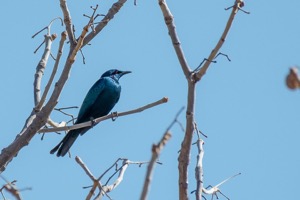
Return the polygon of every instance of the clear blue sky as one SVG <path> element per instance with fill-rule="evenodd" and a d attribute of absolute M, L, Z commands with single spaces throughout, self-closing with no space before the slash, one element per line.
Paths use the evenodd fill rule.
<path fill-rule="evenodd" d="M 291 91 L 285 87 L 285 77 L 288 72 L 289 67 L 300 64 L 300 27 L 298 23 L 300 16 L 298 0 L 287 1 L 246 1 L 244 9 L 251 12 L 250 16 L 239 11 L 221 52 L 229 55 L 231 62 L 227 61 L 225 57 L 219 57 L 216 64 L 212 64 L 207 73 L 197 87 L 196 119 L 199 127 L 208 137 L 205 141 L 204 172 L 204 185 L 213 185 L 238 172 L 242 174 L 221 187 L 222 192 L 234 200 L 296 199 L 300 177 L 300 160 L 299 91 Z M 78 140 L 72 148 L 73 159 L 61 158 L 48 154 L 50 150 L 62 139 L 62 135 L 50 133 L 41 142 L 39 134 L 18 155 L 3 174 L 9 180 L 18 180 L 18 188 L 33 187 L 33 191 L 23 191 L 22 196 L 26 199 L 83 199 L 89 191 L 81 188 L 92 183 L 73 158 L 79 155 L 89 167 L 95 176 L 100 176 L 118 157 L 124 157 L 134 161 L 150 160 L 151 145 L 158 141 L 178 110 L 186 104 L 187 85 L 170 41 L 157 1 L 141 1 L 135 6 L 129 0 L 121 10 L 91 45 L 84 48 L 87 65 L 82 65 L 82 57 L 78 56 L 69 80 L 61 96 L 57 107 L 80 105 L 87 91 L 103 72 L 111 68 L 134 71 L 121 79 L 122 89 L 121 99 L 113 111 L 126 111 L 149 103 L 165 96 L 169 98 L 168 103 L 139 114 L 121 117 L 114 122 L 108 120 L 98 125 Z M 32 35 L 45 26 L 54 18 L 62 15 L 58 1 L 30 1 L 2 1 L 0 9 L 1 28 L 0 33 L 1 40 L 0 51 L 1 62 L 0 85 L 1 96 L 0 103 L 0 148 L 6 147 L 20 131 L 33 107 L 33 80 L 35 69 L 42 52 L 32 53 L 42 41 L 44 33 L 31 40 Z M 167 1 L 174 16 L 178 34 L 189 65 L 194 69 L 209 54 L 218 40 L 231 11 L 224 11 L 225 7 L 231 6 L 234 1 Z M 160 160 L 164 164 L 156 166 L 150 193 L 149 199 L 178 199 L 178 180 L 177 159 L 183 133 L 177 125 L 171 129 L 173 136 L 163 151 Z M 123 183 L 109 195 L 114 199 L 138 199 L 140 194 L 147 166 L 140 167 L 132 165 L 127 169 Z M 82 14 L 91 14 L 89 6 L 99 4 L 99 13 L 106 13 L 113 1 L 101 1 L 77 2 L 67 1 L 78 36 L 87 20 Z M 190 191 L 195 189 L 194 171 L 196 158 L 196 147 L 193 147 L 190 169 Z M 55 121 L 68 120 L 64 115 L 54 112 L 51 116 Z M 51 30 L 59 35 L 63 29 L 56 21 Z M 45 83 L 54 63 L 50 61 L 42 83 Z M 57 40 L 53 46 L 53 53 L 56 54 Z M 185 119 L 183 114 L 179 119 L 183 124 Z M 72 110 L 73 115 L 77 115 L 78 110 Z"/>

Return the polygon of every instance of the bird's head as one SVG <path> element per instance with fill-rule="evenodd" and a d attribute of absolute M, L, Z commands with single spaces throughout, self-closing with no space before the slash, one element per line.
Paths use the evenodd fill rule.
<path fill-rule="evenodd" d="M 101 76 L 101 78 L 106 77 L 111 77 L 117 80 L 119 80 L 119 78 L 120 78 L 124 75 L 132 72 L 130 71 L 121 71 L 116 69 L 112 69 L 107 71 Z"/>

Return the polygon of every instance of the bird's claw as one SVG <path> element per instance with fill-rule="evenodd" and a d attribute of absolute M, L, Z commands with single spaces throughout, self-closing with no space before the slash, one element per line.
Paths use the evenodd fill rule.
<path fill-rule="evenodd" d="M 91 122 L 91 125 L 92 127 L 96 125 L 97 124 L 94 118 L 90 118 Z"/>
<path fill-rule="evenodd" d="M 112 121 L 115 121 L 118 117 L 118 112 L 114 112 L 110 113 L 112 114 Z"/>

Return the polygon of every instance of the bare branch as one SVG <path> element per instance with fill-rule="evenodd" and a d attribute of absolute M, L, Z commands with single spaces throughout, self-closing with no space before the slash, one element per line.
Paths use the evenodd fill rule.
<path fill-rule="evenodd" d="M 204 188 L 202 188 L 203 193 L 207 194 L 211 194 L 212 195 L 212 199 L 214 195 L 217 196 L 217 192 L 218 192 L 228 199 L 229 200 L 229 198 L 222 193 L 219 188 L 219 186 L 220 186 L 228 181 L 233 178 L 241 174 L 242 173 L 238 173 L 224 180 L 218 184 L 214 186 L 210 186 L 212 187 L 210 189 Z"/>
<path fill-rule="evenodd" d="M 83 42 L 84 39 L 89 30 L 89 27 L 92 26 L 95 13 L 98 7 L 98 6 L 97 4 L 95 9 L 93 9 L 93 13 L 89 21 L 85 27 L 83 29 L 81 34 L 78 39 L 75 47 L 68 58 L 68 62 L 73 63 L 75 60 L 77 54 L 80 49 L 82 48 Z"/>
<path fill-rule="evenodd" d="M 23 199 L 21 197 L 20 191 L 23 190 L 31 190 L 31 188 L 30 187 L 22 189 L 18 189 L 15 184 L 17 181 L 15 180 L 11 182 L 9 181 L 1 175 L 0 176 L 6 183 L 5 185 L 0 188 L 0 193 L 1 191 L 2 197 L 5 199 L 3 200 L 7 199 L 4 197 L 3 190 L 5 190 L 13 196 L 18 200 L 19 200 Z"/>
<path fill-rule="evenodd" d="M 78 156 L 76 156 L 75 160 L 83 169 L 93 182 L 92 188 L 91 189 L 86 198 L 86 200 L 88 200 L 92 198 L 97 187 L 99 188 L 99 192 L 95 199 L 101 199 L 104 194 L 110 199 L 112 199 L 106 194 L 110 192 L 114 189 L 122 182 L 125 172 L 129 164 L 136 164 L 140 166 L 150 162 L 139 162 L 131 161 L 125 158 L 119 158 L 114 162 L 112 166 L 107 169 L 98 179 L 95 178 L 88 168 Z M 116 170 L 108 179 L 105 185 L 101 185 L 100 181 L 106 173 L 116 166 L 117 167 L 118 162 L 122 160 L 122 166 L 117 169 Z M 119 172 L 119 174 L 117 178 L 111 185 L 107 185 L 108 183 L 114 175 Z M 85 187 L 83 188 L 87 188 L 89 187 Z"/>
<path fill-rule="evenodd" d="M 76 162 L 80 165 L 85 172 L 90 178 L 91 180 L 96 181 L 96 179 L 93 174 L 92 174 L 88 168 L 83 162 L 80 157 L 76 156 L 75 158 Z"/>
<path fill-rule="evenodd" d="M 143 191 L 142 191 L 140 199 L 142 200 L 146 200 L 150 187 L 154 166 L 155 162 L 157 162 L 159 155 L 166 143 L 171 137 L 170 130 L 175 123 L 178 123 L 178 118 L 181 113 L 184 109 L 184 107 L 182 107 L 176 114 L 174 119 L 168 127 L 164 134 L 162 138 L 157 145 L 153 144 L 152 149 L 152 156 L 149 164 L 148 167 L 145 180 L 144 182 Z"/>
<path fill-rule="evenodd" d="M 90 171 L 83 161 L 82 161 L 80 157 L 76 156 L 75 158 L 76 162 L 80 165 L 85 172 L 90 178 L 93 182 L 93 187 L 90 191 L 86 199 L 88 200 L 91 199 L 91 198 L 94 194 L 94 192 L 97 186 L 101 188 L 99 189 L 102 190 L 102 185 L 101 187 L 100 181 L 98 181 Z M 109 199 L 111 198 L 108 195 Z"/>
<path fill-rule="evenodd" d="M 126 2 L 128 0 L 118 0 L 117 2 L 113 4 L 106 15 L 101 21 L 94 29 L 94 31 L 90 32 L 84 39 L 83 44 L 82 42 L 82 47 L 88 44 L 96 35 L 100 33 L 105 26 L 114 18 L 115 14 L 119 12 L 119 11 Z"/>
<path fill-rule="evenodd" d="M 197 141 L 197 150 L 198 148 L 197 163 L 195 169 L 196 186 L 196 190 L 195 194 L 196 196 L 196 200 L 201 200 L 202 195 L 203 181 L 203 168 L 202 159 L 203 161 L 204 151 L 203 146 L 204 142 L 203 140 L 199 138 Z"/>
<path fill-rule="evenodd" d="M 76 44 L 76 40 L 73 32 L 73 28 L 72 24 L 71 15 L 68 8 L 66 0 L 60 0 L 60 6 L 62 11 L 64 15 L 64 25 L 65 23 L 67 33 L 68 33 L 70 44 L 72 46 Z"/>
<path fill-rule="evenodd" d="M 51 132 L 72 130 L 81 128 L 91 126 L 96 123 L 109 119 L 115 116 L 115 114 L 113 113 L 108 115 L 92 120 L 94 121 L 91 121 L 78 124 L 72 126 L 68 126 L 56 128 L 48 128 L 39 130 L 38 133 L 44 133 Z M 136 113 L 141 112 L 145 110 L 161 104 L 164 103 L 165 103 L 169 100 L 166 97 L 162 98 L 162 99 L 147 105 L 136 109 L 119 113 L 118 112 L 118 117 L 119 117 Z"/>
<path fill-rule="evenodd" d="M 174 22 L 174 18 L 172 14 L 169 9 L 165 0 L 158 0 L 159 5 L 161 9 L 165 22 L 167 26 L 170 37 L 172 41 L 173 46 L 177 56 L 182 69 L 186 78 L 189 79 L 191 70 L 184 55 L 184 53 L 181 47 L 181 45 L 178 37 L 176 31 Z"/>
<path fill-rule="evenodd" d="M 38 64 L 36 68 L 36 70 L 34 82 L 34 99 L 35 105 L 39 105 L 38 104 L 40 101 L 41 82 L 43 74 L 47 64 L 51 49 L 52 42 L 52 38 L 51 35 L 45 35 L 45 49 L 41 59 Z"/>
<path fill-rule="evenodd" d="M 210 61 L 211 61 L 215 58 L 223 44 L 224 44 L 225 40 L 230 29 L 235 16 L 239 10 L 240 6 L 244 4 L 242 0 L 235 0 L 235 4 L 232 9 L 232 11 L 230 15 L 224 30 L 217 44 L 213 50 L 211 52 L 207 60 L 197 73 L 194 76 L 195 81 L 199 81 L 206 72 L 211 63 Z"/>
<path fill-rule="evenodd" d="M 57 17 L 52 20 L 51 21 L 48 26 L 45 27 L 33 35 L 32 38 L 33 38 L 43 31 L 43 30 L 47 29 L 47 35 L 50 35 L 50 30 L 52 25 L 55 20 L 60 19 L 60 20 L 62 24 L 61 24 L 63 27 L 63 22 L 62 18 L 58 17 Z"/>
<path fill-rule="evenodd" d="M 171 137 L 171 136 L 170 132 L 165 132 L 165 133 L 162 138 L 157 145 L 153 144 L 152 149 L 152 156 L 149 164 L 147 170 L 146 177 L 144 183 L 143 190 L 141 194 L 140 200 L 146 200 L 150 188 L 150 184 L 152 179 L 154 166 L 160 154 L 160 153 L 167 142 Z"/>
<path fill-rule="evenodd" d="M 52 84 L 57 71 L 60 60 L 63 50 L 64 43 L 66 39 L 67 35 L 67 32 L 65 31 L 63 32 L 62 32 L 58 50 L 55 62 L 51 75 L 47 84 L 44 90 L 42 97 L 39 102 L 36 106 L 35 110 L 40 110 L 42 106 L 43 106 L 47 96 L 50 88 Z"/>
<path fill-rule="evenodd" d="M 186 124 L 185 135 L 182 143 L 180 152 L 178 160 L 179 180 L 179 200 L 188 200 L 188 167 L 190 158 L 190 154 L 194 129 L 194 121 L 195 99 L 195 85 L 196 81 L 194 79 L 193 74 L 190 69 L 186 60 L 177 35 L 174 22 L 173 17 L 169 9 L 165 0 L 158 0 L 159 5 L 163 14 L 165 22 L 168 28 L 169 34 L 171 38 L 172 42 L 174 48 L 183 71 L 188 83 L 188 94 L 186 116 Z"/>

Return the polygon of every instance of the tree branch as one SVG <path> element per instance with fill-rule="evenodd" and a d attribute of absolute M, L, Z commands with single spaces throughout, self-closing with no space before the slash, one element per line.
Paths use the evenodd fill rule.
<path fill-rule="evenodd" d="M 70 46 L 74 46 L 76 44 L 76 40 L 74 35 L 73 26 L 71 18 L 71 15 L 68 8 L 66 0 L 60 0 L 60 6 L 64 16 L 64 23 L 66 27 L 66 30 L 68 34 L 70 43 Z"/>
<path fill-rule="evenodd" d="M 110 167 L 97 179 L 94 177 L 88 168 L 78 156 L 76 156 L 75 160 L 83 169 L 93 182 L 92 188 L 91 189 L 86 198 L 86 200 L 90 200 L 94 194 L 95 191 L 97 187 L 99 188 L 99 192 L 95 199 L 101 199 L 104 194 L 110 199 L 112 199 L 106 194 L 110 192 L 114 189 L 122 182 L 125 172 L 129 164 L 136 164 L 140 166 L 144 164 L 150 162 L 139 162 L 131 161 L 125 158 L 118 158 L 111 167 Z M 115 166 L 117 167 L 117 163 L 121 160 L 122 160 L 122 166 L 118 168 L 112 176 L 110 176 L 105 185 L 101 185 L 100 181 L 102 177 Z M 111 185 L 107 185 L 110 180 L 118 171 L 120 173 L 119 174 L 117 178 Z"/>
<path fill-rule="evenodd" d="M 87 31 L 86 29 L 91 25 L 90 22 L 85 27 L 81 35 L 77 44 L 73 34 L 72 25 L 71 19 L 69 11 L 67 7 L 66 0 L 60 0 L 60 4 L 62 11 L 64 15 L 64 21 L 69 38 L 70 42 L 70 47 L 68 55 L 64 67 L 60 76 L 58 80 L 55 85 L 51 95 L 47 103 L 43 106 L 41 110 L 37 112 L 33 109 L 26 121 L 23 128 L 20 133 L 16 136 L 15 140 L 5 148 L 2 149 L 0 156 L 0 173 L 4 171 L 6 167 L 23 147 L 29 144 L 29 143 L 33 137 L 47 122 L 51 113 L 58 102 L 59 97 L 65 84 L 69 77 L 72 65 L 74 63 L 77 52 L 82 46 L 82 42 Z"/>
<path fill-rule="evenodd" d="M 58 50 L 57 55 L 53 69 L 51 75 L 47 84 L 44 90 L 42 97 L 39 102 L 36 106 L 35 110 L 40 110 L 44 103 L 48 94 L 50 88 L 52 84 L 58 68 L 58 63 L 59 65 L 60 60 L 63 50 L 64 43 L 66 39 L 67 35 L 67 33 L 65 30 L 61 35 L 61 39 L 60 41 Z"/>
<path fill-rule="evenodd" d="M 227 35 L 230 29 L 235 16 L 239 10 L 241 6 L 240 7 L 241 3 L 243 6 L 244 4 L 242 0 L 235 0 L 235 4 L 232 8 L 232 11 L 230 15 L 224 30 L 217 44 L 210 54 L 203 66 L 200 69 L 194 76 L 195 76 L 195 81 L 199 81 L 206 72 L 211 63 L 211 62 L 215 57 L 224 43 Z"/>
<path fill-rule="evenodd" d="M 152 156 L 149 164 L 148 167 L 145 180 L 144 182 L 143 191 L 142 191 L 140 199 L 143 200 L 147 199 L 147 196 L 150 188 L 150 184 L 152 177 L 154 166 L 155 163 L 157 162 L 159 155 L 166 143 L 171 137 L 170 130 L 172 127 L 177 121 L 178 124 L 178 118 L 180 114 L 184 109 L 184 107 L 182 107 L 178 112 L 175 117 L 173 121 L 171 123 L 167 128 L 162 138 L 157 145 L 154 145 L 153 143 L 152 150 Z"/>
<path fill-rule="evenodd" d="M 177 35 L 175 31 L 175 26 L 172 15 L 169 9 L 165 0 L 160 0 L 158 1 L 164 17 L 164 19 L 168 28 L 170 36 L 180 64 L 188 83 L 188 91 L 186 117 L 186 126 L 185 135 L 181 147 L 180 153 L 178 159 L 179 181 L 179 200 L 188 200 L 188 168 L 190 157 L 191 146 L 192 142 L 192 138 L 194 130 L 194 120 L 195 98 L 195 83 L 196 83 L 191 75 L 191 72 L 183 53 Z"/>
<path fill-rule="evenodd" d="M 146 200 L 150 188 L 150 184 L 152 179 L 154 166 L 163 148 L 167 142 L 171 137 L 171 133 L 166 131 L 162 138 L 157 145 L 153 144 L 152 149 L 152 156 L 149 164 L 147 170 L 146 177 L 144 183 L 143 190 L 141 194 L 140 200 Z"/>
<path fill-rule="evenodd" d="M 202 162 L 204 154 L 204 150 L 203 147 L 204 141 L 202 139 L 198 138 L 197 143 L 198 154 L 197 157 L 197 163 L 195 169 L 196 186 L 196 190 L 195 194 L 196 196 L 196 200 L 201 200 L 202 195 L 203 181 L 203 167 Z"/>
<path fill-rule="evenodd" d="M 112 118 L 116 116 L 116 113 L 111 113 L 111 114 L 101 117 L 97 118 L 92 121 L 90 121 L 78 124 L 72 126 L 68 126 L 55 128 L 48 128 L 42 129 L 37 132 L 42 133 L 53 132 L 64 131 L 68 131 L 85 127 L 92 126 L 96 123 Z M 117 113 L 117 117 L 119 117 L 136 113 L 141 112 L 145 110 L 153 107 L 167 102 L 169 100 L 165 97 L 157 101 L 133 110 Z"/>
<path fill-rule="evenodd" d="M 176 32 L 174 21 L 174 18 L 172 14 L 169 9 L 165 0 L 158 0 L 159 5 L 161 9 L 164 19 L 165 22 L 167 26 L 172 43 L 178 59 L 180 63 L 182 69 L 186 78 L 189 79 L 191 70 L 190 69 L 186 59 L 185 58 L 183 50 L 182 50 L 180 42 Z"/>
<path fill-rule="evenodd" d="M 36 68 L 36 70 L 34 82 L 34 102 L 37 106 L 40 101 L 41 82 L 42 78 L 42 77 L 44 74 L 45 69 L 47 64 L 51 49 L 52 41 L 52 37 L 50 34 L 46 34 L 45 37 L 44 42 L 45 40 L 45 49 L 41 59 L 38 64 Z M 55 38 L 54 36 L 53 38 Z"/>
<path fill-rule="evenodd" d="M 224 180 L 218 184 L 214 186 L 209 186 L 212 188 L 208 189 L 202 188 L 203 193 L 208 194 L 210 195 L 211 193 L 213 199 L 213 195 L 218 196 L 215 194 L 218 192 L 228 199 L 230 199 L 224 195 L 219 188 L 219 186 L 220 186 L 228 181 L 233 178 L 239 175 L 241 175 L 241 173 L 238 173 Z"/>
<path fill-rule="evenodd" d="M 122 7 L 126 2 L 128 0 L 118 0 L 117 2 L 113 4 L 106 15 L 101 21 L 95 28 L 94 31 L 90 32 L 84 39 L 83 42 L 82 47 L 88 44 L 96 35 L 100 33 L 105 26 L 113 19 L 115 14 L 117 14 Z"/>

